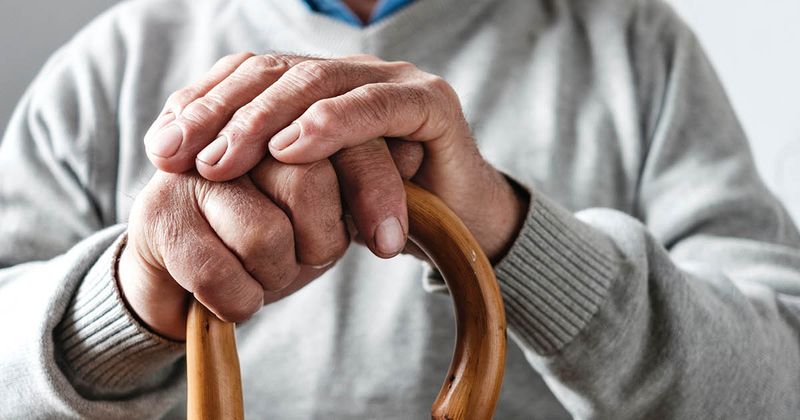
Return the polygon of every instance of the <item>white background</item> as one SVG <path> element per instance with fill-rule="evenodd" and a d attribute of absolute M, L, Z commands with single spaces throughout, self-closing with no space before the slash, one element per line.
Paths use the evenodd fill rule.
<path fill-rule="evenodd" d="M 698 35 L 716 67 L 750 139 L 759 170 L 767 183 L 787 204 L 796 222 L 800 223 L 800 122 L 800 0 L 669 0 Z"/>
<path fill-rule="evenodd" d="M 767 183 L 787 204 L 796 221 L 800 222 L 800 188 L 796 185 L 800 177 L 800 42 L 800 0 L 669 0 L 696 31 L 720 74 L 751 141 L 758 166 Z M 0 131 L 4 128 L 17 100 L 49 54 L 94 15 L 113 4 L 114 0 L 70 0 L 66 3 L 49 0 L 0 0 L 0 121 Z"/>

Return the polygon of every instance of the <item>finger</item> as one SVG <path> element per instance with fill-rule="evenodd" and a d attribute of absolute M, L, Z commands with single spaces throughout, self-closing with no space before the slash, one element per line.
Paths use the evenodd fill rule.
<path fill-rule="evenodd" d="M 176 144 L 173 137 L 166 136 L 160 131 L 166 126 L 177 118 L 186 106 L 198 98 L 203 96 L 237 69 L 240 64 L 250 57 L 252 53 L 240 53 L 226 56 L 217 61 L 208 72 L 195 82 L 175 92 L 169 96 L 159 116 L 145 134 L 144 143 L 149 157 L 172 156 L 181 144 Z M 156 159 L 157 163 L 161 161 Z"/>
<path fill-rule="evenodd" d="M 424 152 L 421 144 L 416 142 L 412 142 L 395 139 L 386 139 L 386 143 L 388 147 L 394 162 L 402 179 L 411 179 L 416 174 L 420 167 L 424 156 Z M 413 255 L 419 259 L 427 261 L 429 257 L 411 241 L 406 241 L 406 245 L 402 253 Z M 345 217 L 346 227 L 350 233 L 351 240 L 361 245 L 365 245 L 364 240 L 360 236 L 352 221 L 352 216 Z"/>
<path fill-rule="evenodd" d="M 388 258 L 398 254 L 403 248 L 406 242 L 408 230 L 408 222 L 405 192 L 400 175 L 383 140 L 377 139 L 340 151 L 331 158 L 337 173 L 344 198 L 356 228 L 370 250 L 379 257 Z"/>
<path fill-rule="evenodd" d="M 175 281 L 188 291 L 194 294 L 197 299 L 223 320 L 234 322 L 240 322 L 247 319 L 260 309 L 264 299 L 262 286 L 246 271 L 238 259 L 221 240 L 194 206 L 188 205 L 165 217 L 162 208 L 153 206 L 152 212 L 159 212 L 148 219 L 161 222 L 153 224 L 150 237 L 157 238 L 161 264 Z M 175 185 L 181 186 L 170 191 L 179 191 L 187 184 L 185 180 L 175 179 Z M 188 200 L 196 200 L 193 196 Z"/>
<path fill-rule="evenodd" d="M 363 84 L 370 83 L 389 77 L 389 68 L 361 62 L 350 62 L 335 60 L 307 60 L 296 64 L 253 100 L 239 109 L 221 131 L 218 136 L 225 139 L 225 154 L 212 165 L 214 158 L 197 162 L 197 169 L 205 178 L 218 181 L 232 179 L 242 175 L 258 164 L 267 152 L 267 141 L 298 117 L 313 104 L 321 99 L 337 96 Z M 200 154 L 218 155 L 217 145 L 211 144 Z M 305 161 L 309 163 L 320 159 Z"/>
<path fill-rule="evenodd" d="M 173 121 L 156 132 L 152 137 L 154 142 L 177 144 L 177 149 L 168 149 L 169 154 L 150 154 L 150 158 L 160 169 L 175 172 L 181 172 L 194 167 L 196 163 L 212 164 L 221 159 L 226 152 L 229 139 L 217 135 L 237 110 L 261 93 L 293 65 L 307 58 L 292 56 L 253 55 L 241 62 L 237 68 L 203 95 L 196 98 L 185 106 L 179 116 Z M 213 141 L 215 143 L 203 153 L 197 154 Z"/>
<path fill-rule="evenodd" d="M 453 140 L 454 123 L 461 124 L 463 119 L 455 113 L 460 108 L 430 84 L 414 83 L 377 83 L 362 86 L 338 97 L 318 101 L 290 126 L 274 136 L 269 145 L 272 156 L 286 163 L 303 163 L 326 158 L 342 148 L 350 147 L 380 136 L 399 137 L 414 141 L 432 142 L 438 140 Z M 453 144 L 439 141 L 438 148 L 447 148 Z"/>
<path fill-rule="evenodd" d="M 209 224 L 223 242 L 236 256 L 246 271 L 267 291 L 277 291 L 291 283 L 298 274 L 299 268 L 295 256 L 295 249 L 293 229 L 290 221 L 284 212 L 256 188 L 248 177 L 225 183 L 203 182 L 204 186 L 198 195 L 198 204 Z"/>
<path fill-rule="evenodd" d="M 411 240 L 407 240 L 405 247 L 402 252 L 404 254 L 408 254 L 424 261 L 430 261 L 426 254 Z M 344 219 L 352 242 L 357 244 L 366 246 L 365 242 L 356 229 L 352 220 L 352 217 L 346 214 Z"/>
<path fill-rule="evenodd" d="M 424 156 L 424 152 L 422 144 L 417 142 L 412 142 L 396 139 L 386 139 L 386 143 L 400 175 L 404 179 L 411 179 L 417 172 L 422 164 Z"/>
<path fill-rule="evenodd" d="M 249 174 L 255 185 L 266 194 L 288 215 L 293 228 L 297 259 L 300 264 L 321 267 L 329 266 L 343 255 L 349 243 L 347 232 L 344 223 L 338 181 L 332 165 L 328 159 L 309 164 L 299 165 L 287 165 L 268 157 Z"/>
<path fill-rule="evenodd" d="M 354 55 L 348 55 L 339 57 L 335 60 L 343 61 L 354 62 L 370 62 L 368 63 L 385 62 L 378 57 L 370 54 L 352 54 Z"/>

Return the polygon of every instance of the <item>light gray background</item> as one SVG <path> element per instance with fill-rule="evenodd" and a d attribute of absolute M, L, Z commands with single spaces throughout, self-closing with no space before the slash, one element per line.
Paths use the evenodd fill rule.
<path fill-rule="evenodd" d="M 800 97 L 800 0 L 669 0 L 698 33 L 718 71 L 751 140 L 758 166 L 767 183 L 788 205 L 796 221 L 800 222 L 800 188 L 796 185 L 800 177 L 800 108 L 797 104 Z M 115 3 L 115 0 L 72 0 L 65 2 L 38 0 L 0 0 L 0 124 L 0 131 L 4 128 L 16 102 L 49 54 L 96 14 Z"/>

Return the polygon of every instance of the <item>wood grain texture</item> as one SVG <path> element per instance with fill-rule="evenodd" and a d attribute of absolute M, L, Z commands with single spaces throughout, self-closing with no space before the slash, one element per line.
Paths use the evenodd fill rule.
<path fill-rule="evenodd" d="M 236 347 L 234 327 L 232 323 L 223 322 L 196 300 L 192 299 L 187 322 L 187 418 L 201 420 L 221 419 L 240 420 L 244 418 L 242 389 L 239 362 Z"/>
<path fill-rule="evenodd" d="M 452 419 L 491 419 L 499 396 L 504 371 L 506 351 L 506 324 L 502 300 L 492 266 L 471 233 L 456 215 L 440 200 L 428 192 L 410 183 L 406 183 L 410 237 L 432 260 L 444 277 L 454 303 L 457 329 L 456 344 L 452 361 L 443 385 L 432 407 L 432 418 L 437 420 Z"/>
<path fill-rule="evenodd" d="M 468 229 L 444 203 L 430 193 L 410 183 L 406 183 L 410 237 L 430 258 L 442 274 L 449 289 L 454 303 L 457 333 L 453 357 L 442 387 L 432 406 L 432 420 L 491 419 L 499 396 L 504 371 L 506 351 L 506 326 L 502 300 L 492 267 Z M 219 320 L 195 300 L 191 307 L 187 327 L 188 419 L 239 419 L 243 417 L 242 393 L 238 358 L 236 352 L 233 326 Z"/>

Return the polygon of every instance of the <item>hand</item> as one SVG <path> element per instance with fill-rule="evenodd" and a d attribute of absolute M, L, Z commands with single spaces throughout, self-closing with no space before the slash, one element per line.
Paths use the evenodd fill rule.
<path fill-rule="evenodd" d="M 195 173 L 177 174 L 157 173 L 135 201 L 129 221 L 128 242 L 120 259 L 117 277 L 125 300 L 134 313 L 155 332 L 177 340 L 185 339 L 187 302 L 190 293 L 223 320 L 239 322 L 249 318 L 265 304 L 279 299 L 299 289 L 326 271 L 347 249 L 349 238 L 343 219 L 336 175 L 330 162 L 324 159 L 308 165 L 286 165 L 268 157 L 251 174 L 225 183 L 209 182 Z"/>
<path fill-rule="evenodd" d="M 180 172 L 194 168 L 207 179 L 220 181 L 234 178 L 245 173 L 268 152 L 284 163 L 296 164 L 313 162 L 330 157 L 336 168 L 344 195 L 356 226 L 372 251 L 381 256 L 392 256 L 404 247 L 408 226 L 403 189 L 397 171 L 389 169 L 391 156 L 385 144 L 373 140 L 384 135 L 424 145 L 424 159 L 413 174 L 413 180 L 438 195 L 462 218 L 491 260 L 498 261 L 515 238 L 525 214 L 528 197 L 513 188 L 504 176 L 482 158 L 468 128 L 456 93 L 443 79 L 424 72 L 409 63 L 384 61 L 366 55 L 327 60 L 291 56 L 239 54 L 222 58 L 204 78 L 171 96 L 164 110 L 145 139 L 149 157 L 157 167 L 165 171 Z M 354 162 L 365 162 L 363 172 L 354 172 L 349 166 Z"/>

